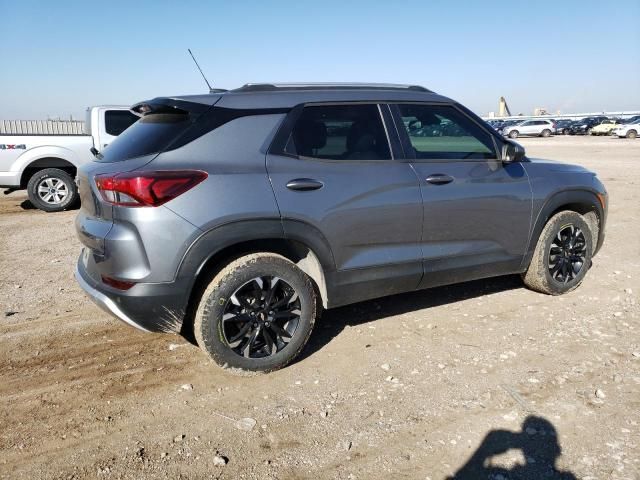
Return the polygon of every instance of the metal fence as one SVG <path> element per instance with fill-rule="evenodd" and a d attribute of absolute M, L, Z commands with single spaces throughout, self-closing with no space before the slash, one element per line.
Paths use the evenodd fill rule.
<path fill-rule="evenodd" d="M 84 121 L 66 120 L 0 120 L 0 135 L 85 135 Z"/>

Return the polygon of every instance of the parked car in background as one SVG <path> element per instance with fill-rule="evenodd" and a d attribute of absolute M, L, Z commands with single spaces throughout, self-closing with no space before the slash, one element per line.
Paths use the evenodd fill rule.
<path fill-rule="evenodd" d="M 537 119 L 535 120 L 526 120 L 510 127 L 505 127 L 502 131 L 502 135 L 507 136 L 513 139 L 517 138 L 520 136 L 537 136 L 548 137 L 554 133 L 556 128 L 554 122 L 550 120 L 545 120 Z"/>
<path fill-rule="evenodd" d="M 573 122 L 572 120 L 566 119 L 562 119 L 557 121 L 556 122 L 555 134 L 558 135 L 568 134 L 567 128 L 571 126 Z"/>
<path fill-rule="evenodd" d="M 499 131 L 503 126 L 504 125 L 504 121 L 500 120 L 488 120 L 487 122 L 495 131 Z"/>
<path fill-rule="evenodd" d="M 596 117 L 587 117 L 581 120 L 575 121 L 568 129 L 568 133 L 571 135 L 589 135 L 592 128 L 604 122 L 609 120 L 609 118 L 604 116 L 598 116 Z"/>
<path fill-rule="evenodd" d="M 79 166 L 92 160 L 94 156 L 91 150 L 101 151 L 119 135 L 138 119 L 126 106 L 97 106 L 88 108 L 86 121 L 83 127 L 79 121 L 71 126 L 66 122 L 36 121 L 2 121 L 0 125 L 0 188 L 7 188 L 6 193 L 27 188 L 29 199 L 34 206 L 44 211 L 51 212 L 62 211 L 74 205 L 78 198 L 77 187 L 74 180 Z"/>
<path fill-rule="evenodd" d="M 619 125 L 612 131 L 612 135 L 615 135 L 621 138 L 628 138 L 633 139 L 637 138 L 640 131 L 640 118 L 639 118 L 631 123 L 627 123 Z"/>
<path fill-rule="evenodd" d="M 640 120 L 640 115 L 636 115 L 629 118 L 624 119 L 621 123 L 628 124 L 634 123 L 638 120 Z"/>
<path fill-rule="evenodd" d="M 286 366 L 302 351 L 322 310 L 375 298 L 434 286 L 518 273 L 530 289 L 557 296 L 579 287 L 603 241 L 607 212 L 607 192 L 596 174 L 580 166 L 527 158 L 522 146 L 497 134 L 481 119 L 459 103 L 418 86 L 362 84 L 248 85 L 235 90 L 204 95 L 155 98 L 132 107 L 142 117 L 93 162 L 78 169 L 82 206 L 76 220 L 77 233 L 84 246 L 77 263 L 76 278 L 82 288 L 101 307 L 128 324 L 147 331 L 193 332 L 200 348 L 222 367 L 268 372 Z"/>
<path fill-rule="evenodd" d="M 616 128 L 621 124 L 620 120 L 613 119 L 609 119 L 604 121 L 598 125 L 595 126 L 590 129 L 590 134 L 598 136 L 601 135 L 608 135 Z"/>
<path fill-rule="evenodd" d="M 518 119 L 520 120 L 509 120 L 501 121 L 495 128 L 495 129 L 499 134 L 503 134 L 504 129 L 510 126 L 516 125 L 524 121 L 525 120 Z"/>

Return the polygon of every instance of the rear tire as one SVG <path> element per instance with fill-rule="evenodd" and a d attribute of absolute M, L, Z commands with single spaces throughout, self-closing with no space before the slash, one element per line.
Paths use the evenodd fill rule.
<path fill-rule="evenodd" d="M 309 277 L 292 262 L 282 256 L 271 253 L 256 253 L 239 258 L 232 262 L 215 276 L 202 295 L 195 317 L 194 332 L 198 345 L 215 363 L 224 368 L 232 368 L 244 371 L 269 372 L 282 368 L 291 362 L 301 352 L 311 333 L 318 314 L 318 305 L 315 288 Z"/>
<path fill-rule="evenodd" d="M 515 139 L 519 136 L 519 132 L 516 130 L 511 130 L 508 135 L 510 139 Z"/>
<path fill-rule="evenodd" d="M 54 168 L 47 168 L 37 172 L 30 178 L 27 188 L 29 200 L 37 208 L 46 212 L 56 212 L 65 210 L 73 206 L 76 202 L 78 198 L 78 194 L 77 187 L 72 177 L 66 172 L 60 169 Z"/>
<path fill-rule="evenodd" d="M 629 130 L 626 135 L 626 138 L 633 139 L 637 138 L 637 131 L 633 130 Z"/>
<path fill-rule="evenodd" d="M 550 136 L 551 135 L 551 131 L 547 129 L 546 129 L 542 131 L 541 135 L 546 138 Z"/>
<path fill-rule="evenodd" d="M 528 269 L 522 276 L 525 285 L 532 290 L 551 295 L 560 295 L 568 292 L 578 287 L 583 280 L 591 264 L 593 249 L 593 236 L 590 226 L 583 216 L 573 211 L 563 211 L 553 216 L 546 224 L 541 233 Z"/>

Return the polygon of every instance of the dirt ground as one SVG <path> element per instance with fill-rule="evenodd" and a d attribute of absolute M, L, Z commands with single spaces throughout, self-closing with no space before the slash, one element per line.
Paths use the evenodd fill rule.
<path fill-rule="evenodd" d="M 581 288 L 562 297 L 549 297 L 524 289 L 518 277 L 506 277 L 396 296 L 326 312 L 300 360 L 280 372 L 252 377 L 235 376 L 218 369 L 195 347 L 177 336 L 141 333 L 106 315 L 86 298 L 72 277 L 80 246 L 73 229 L 75 211 L 49 215 L 29 208 L 22 191 L 0 198 L 0 478 L 87 479 L 205 478 L 218 479 L 445 479 L 472 459 L 477 470 L 462 470 L 460 479 L 554 478 L 551 466 L 567 474 L 563 478 L 640 480 L 640 140 L 558 137 L 522 139 L 529 155 L 582 164 L 597 172 L 611 193 L 606 242 Z M 255 419 L 243 428 L 236 422 L 243 418 Z"/>

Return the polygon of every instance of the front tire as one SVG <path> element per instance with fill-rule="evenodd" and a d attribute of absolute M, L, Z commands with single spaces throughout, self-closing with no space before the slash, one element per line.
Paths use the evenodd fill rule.
<path fill-rule="evenodd" d="M 54 168 L 48 168 L 36 172 L 30 179 L 27 187 L 29 199 L 35 207 L 46 212 L 56 212 L 65 210 L 73 206 L 78 198 L 78 194 L 77 187 L 72 177 L 66 172 L 60 169 Z"/>
<path fill-rule="evenodd" d="M 637 138 L 637 131 L 633 130 L 629 130 L 626 135 L 626 138 L 633 139 Z"/>
<path fill-rule="evenodd" d="M 553 216 L 546 224 L 541 233 L 528 269 L 522 277 L 526 286 L 532 290 L 551 295 L 558 295 L 566 293 L 578 287 L 583 280 L 591 264 L 593 249 L 593 237 L 590 226 L 583 216 L 573 211 L 563 211 Z"/>
<path fill-rule="evenodd" d="M 510 139 L 515 139 L 519 136 L 519 132 L 516 130 L 511 130 L 508 135 Z"/>
<path fill-rule="evenodd" d="M 260 372 L 270 372 L 286 366 L 301 352 L 311 333 L 318 314 L 318 304 L 315 290 L 310 278 L 293 263 L 280 255 L 269 253 L 258 253 L 242 257 L 232 262 L 214 277 L 202 295 L 195 317 L 194 331 L 198 345 L 221 367 Z"/>

